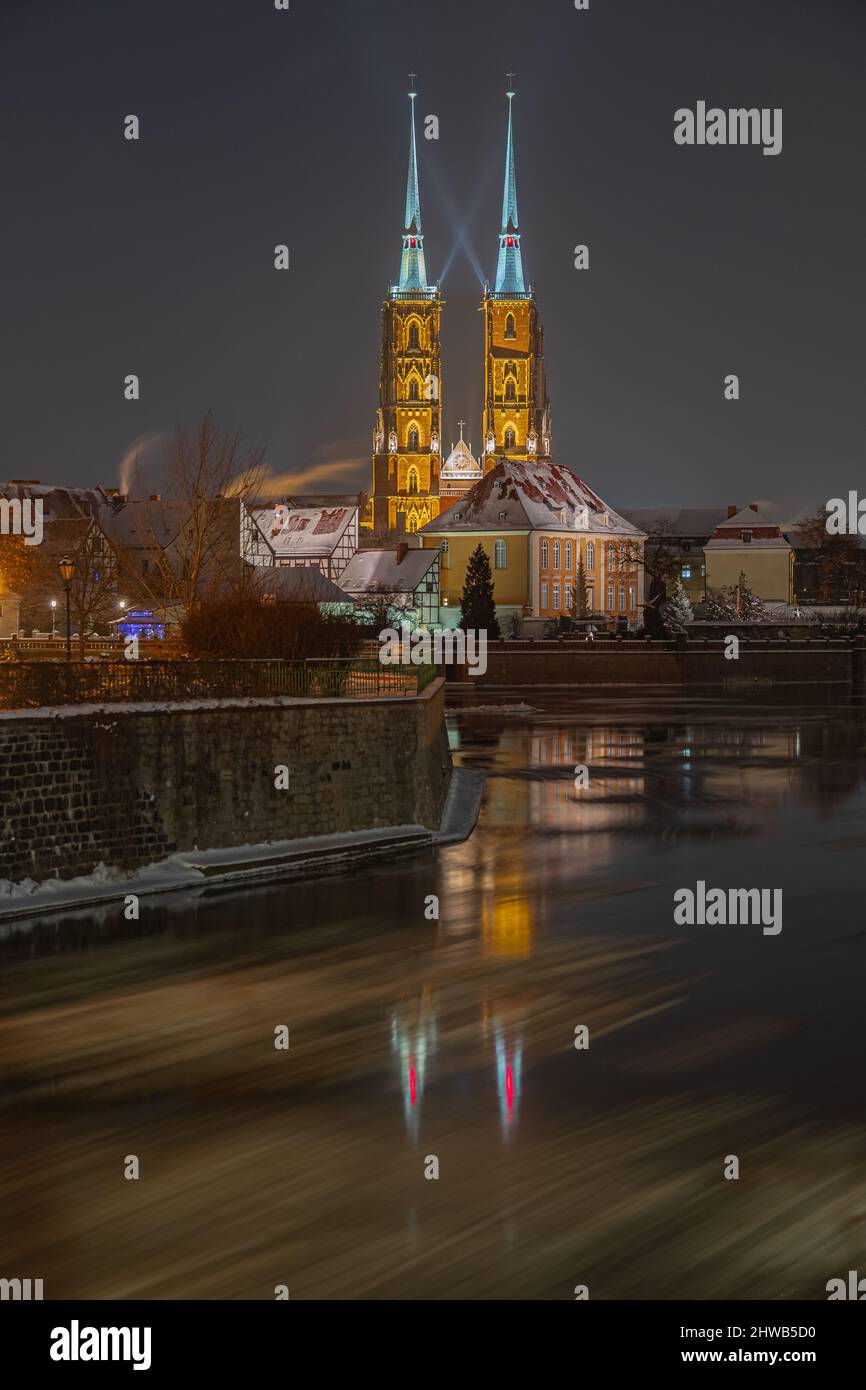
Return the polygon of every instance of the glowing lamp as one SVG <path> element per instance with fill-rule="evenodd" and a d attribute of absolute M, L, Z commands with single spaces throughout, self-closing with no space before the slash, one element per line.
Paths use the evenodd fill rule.
<path fill-rule="evenodd" d="M 59 569 L 62 581 L 66 586 L 71 583 L 76 567 L 75 560 L 64 556 L 59 562 Z"/>

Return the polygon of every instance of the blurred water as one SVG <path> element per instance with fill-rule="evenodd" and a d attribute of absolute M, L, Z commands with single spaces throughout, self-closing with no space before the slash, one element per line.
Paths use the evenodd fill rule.
<path fill-rule="evenodd" d="M 249 890 L 143 900 L 141 921 L 125 922 L 120 906 L 15 925 L 0 937 L 2 1277 L 43 1277 L 46 1297 L 269 1298 L 280 1283 L 296 1298 L 569 1298 L 579 1282 L 596 1298 L 824 1298 L 827 1279 L 866 1265 L 866 1157 L 861 1000 L 866 941 L 859 898 L 866 830 L 866 726 L 861 708 L 688 699 L 634 692 L 540 697 L 499 692 L 450 715 L 454 760 L 488 772 L 480 824 L 465 844 L 327 877 Z M 771 938 L 759 926 L 675 927 L 672 893 L 701 879 L 709 886 L 783 889 L 783 932 Z M 724 1181 L 725 1155 L 740 1157 L 740 1181 Z M 139 1156 L 140 1180 L 123 1180 L 124 1157 Z M 590 789 L 575 791 L 575 765 L 590 767 Z M 274 1050 L 274 1028 L 289 1026 L 290 1050 Z M 589 1027 L 589 1050 L 574 1049 L 577 1026 Z M 430 894 L 439 897 L 439 920 L 424 916 Z M 440 1178 L 424 1178 L 435 1155 Z"/>

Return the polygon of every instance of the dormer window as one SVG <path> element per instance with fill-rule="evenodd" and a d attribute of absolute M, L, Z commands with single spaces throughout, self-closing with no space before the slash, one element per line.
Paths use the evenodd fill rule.
<path fill-rule="evenodd" d="M 459 511 L 454 514 L 454 519 L 457 523 L 462 520 L 462 515 Z"/>
<path fill-rule="evenodd" d="M 507 516 L 506 511 L 500 511 L 498 514 L 498 520 L 505 520 Z"/>
<path fill-rule="evenodd" d="M 565 524 L 566 522 L 566 509 L 562 508 L 559 513 L 559 517 L 560 523 Z"/>
<path fill-rule="evenodd" d="M 576 509 L 574 515 L 574 525 L 575 529 L 588 529 L 588 509 L 584 507 Z"/>

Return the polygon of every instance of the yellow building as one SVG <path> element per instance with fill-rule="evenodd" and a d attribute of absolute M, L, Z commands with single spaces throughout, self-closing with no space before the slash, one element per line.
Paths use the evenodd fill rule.
<path fill-rule="evenodd" d="M 767 602 L 792 604 L 794 595 L 793 577 L 794 565 L 794 551 L 777 526 L 751 506 L 720 522 L 704 549 L 707 592 L 737 586 L 741 572 L 745 574 L 750 589 L 759 598 Z"/>
<path fill-rule="evenodd" d="M 440 327 L 442 301 L 438 285 L 428 285 L 421 222 L 414 111 L 415 93 L 411 91 L 410 148 L 400 276 L 383 303 L 379 399 L 373 442 L 372 497 L 364 524 L 379 529 L 397 529 L 399 514 L 403 514 L 406 532 L 413 532 L 438 515 L 442 433 Z"/>
<path fill-rule="evenodd" d="M 502 457 L 478 484 L 420 532 L 415 543 L 441 550 L 440 584 L 442 608 L 459 608 L 469 556 L 480 543 L 490 558 L 494 584 L 494 597 L 500 624 L 514 613 L 521 618 L 551 618 L 572 614 L 578 567 L 582 561 L 587 593 L 587 612 L 596 616 L 639 619 L 643 606 L 643 545 L 646 535 L 613 511 L 569 469 L 546 460 L 523 461 Z"/>

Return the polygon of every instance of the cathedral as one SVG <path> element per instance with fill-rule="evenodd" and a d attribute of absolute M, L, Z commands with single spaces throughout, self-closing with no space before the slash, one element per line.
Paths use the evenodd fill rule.
<path fill-rule="evenodd" d="M 373 440 L 372 492 L 364 523 L 378 530 L 419 531 L 463 496 L 503 458 L 529 461 L 550 456 L 550 425 L 540 315 L 532 288 L 524 281 L 518 213 L 512 112 L 513 92 L 509 90 L 503 202 L 495 287 L 486 284 L 483 298 L 484 334 L 482 461 L 476 459 L 460 428 L 460 438 L 443 462 L 440 326 L 443 303 L 439 285 L 428 282 L 422 229 L 415 121 L 416 92 L 411 90 L 408 176 L 399 278 L 382 305 L 379 401 Z"/>

